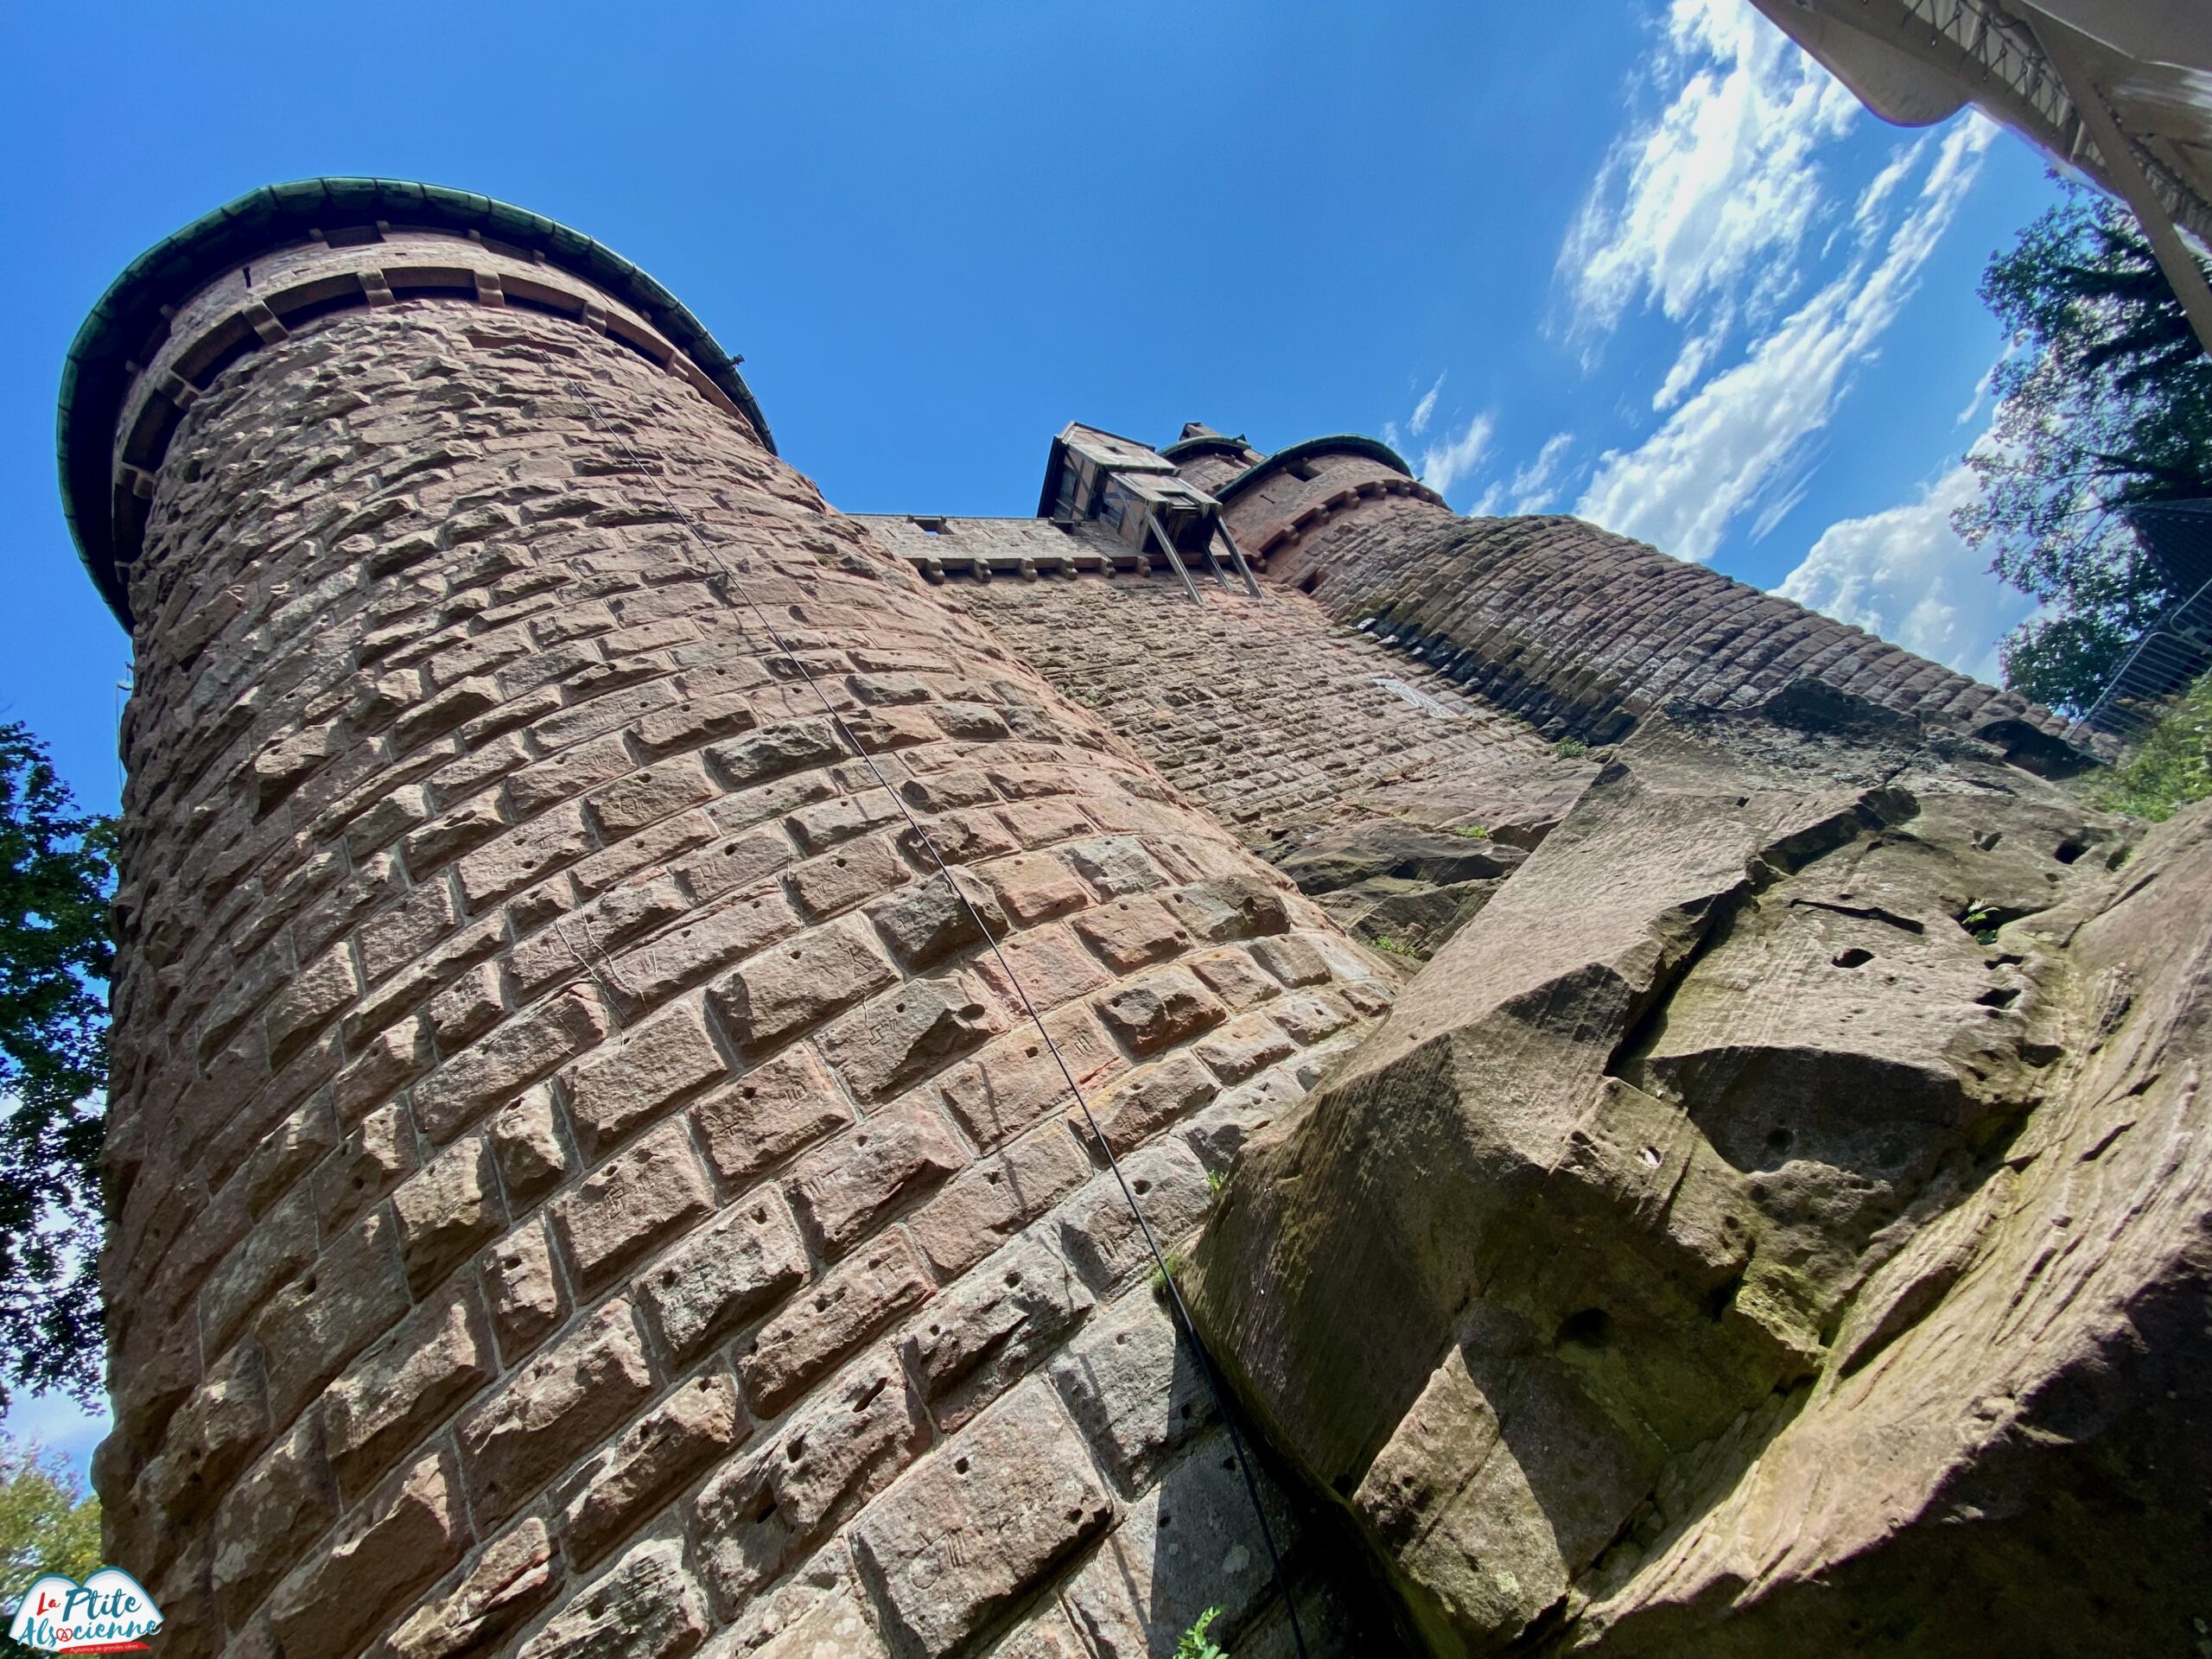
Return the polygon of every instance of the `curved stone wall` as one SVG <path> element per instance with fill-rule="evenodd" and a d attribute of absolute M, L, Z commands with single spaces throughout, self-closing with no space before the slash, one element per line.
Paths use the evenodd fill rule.
<path fill-rule="evenodd" d="M 139 666 L 130 709 L 105 1263 L 118 1426 L 96 1461 L 110 1554 L 154 1588 L 169 1656 L 622 1656 L 972 1653 L 1145 1650 L 1218 1603 L 1232 1637 L 1277 1640 L 1263 1551 L 1205 1396 L 1146 1283 L 1150 1263 L 1019 997 L 898 814 L 730 585 L 760 602 L 952 862 L 1092 1098 L 1156 1230 L 1187 1232 L 1241 1137 L 1293 1099 L 1391 994 L 1379 970 L 1287 885 L 766 452 L 741 419 L 585 321 L 455 296 L 304 317 L 216 372 L 179 416 L 147 493 L 143 551 L 130 569 Z"/>
<path fill-rule="evenodd" d="M 2065 723 L 2047 710 L 1779 597 L 1567 516 L 1461 519 L 1430 493 L 1368 455 L 1325 453 L 1299 470 L 1271 473 L 1229 504 L 1228 518 L 1243 547 L 1264 563 L 1267 579 L 1311 593 L 1339 620 L 1369 623 L 1376 638 L 1414 652 L 1472 691 L 1552 732 L 1604 742 L 1622 734 L 1641 714 L 1676 698 L 1732 708 L 1756 702 L 1799 678 L 1811 678 L 1891 709 L 1994 743 L 2009 759 L 2047 771 L 2073 771 L 2087 760 L 2065 741 Z"/>

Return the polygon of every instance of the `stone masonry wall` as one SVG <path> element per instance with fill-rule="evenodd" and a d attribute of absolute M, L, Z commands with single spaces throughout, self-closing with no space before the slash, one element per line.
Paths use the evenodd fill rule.
<path fill-rule="evenodd" d="M 2063 740 L 2063 723 L 2043 709 L 1785 600 L 1569 517 L 1454 519 L 1427 502 L 1402 496 L 1343 496 L 1336 508 L 1311 516 L 1294 537 L 1273 543 L 1255 526 L 1239 533 L 1268 550 L 1271 576 L 1300 579 L 1338 620 L 1374 619 L 1376 636 L 1416 652 L 1460 683 L 1547 729 L 1605 741 L 1621 734 L 1637 715 L 1674 699 L 1745 707 L 1798 678 L 1810 678 L 1936 724 L 1988 739 L 2021 762 L 2062 767 L 2079 762 Z"/>
<path fill-rule="evenodd" d="M 1296 1096 L 1391 995 L 1379 969 L 1128 748 L 955 611 L 695 391 L 579 323 L 511 308 L 430 300 L 329 315 L 239 359 L 188 412 L 162 466 L 132 587 L 139 668 L 130 707 L 105 1259 L 118 1425 L 96 1460 L 110 1554 L 146 1580 L 167 1614 L 164 1654 L 291 1659 L 963 1654 L 1160 1653 L 1209 1605 L 1241 1652 L 1279 1651 L 1281 1617 L 1224 1440 L 1152 1294 L 1135 1231 L 1004 978 L 863 769 L 672 517 L 656 474 L 707 530 L 944 849 L 1081 1077 L 1160 1234 L 1187 1233 L 1243 1134 Z M 1278 1514 L 1305 1583 L 1322 1570 L 1287 1505 Z"/>

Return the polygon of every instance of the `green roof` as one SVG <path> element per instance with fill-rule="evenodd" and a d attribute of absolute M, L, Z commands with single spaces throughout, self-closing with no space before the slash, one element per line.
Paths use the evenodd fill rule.
<path fill-rule="evenodd" d="M 114 429 L 132 378 L 126 363 L 143 359 L 166 325 L 161 308 L 177 305 L 211 281 L 265 251 L 306 240 L 311 228 L 329 231 L 384 220 L 394 228 L 478 232 L 543 255 L 548 265 L 575 274 L 632 308 L 685 353 L 744 413 L 772 453 L 774 441 L 733 359 L 683 305 L 646 273 L 599 243 L 553 220 L 482 195 L 433 185 L 381 179 L 321 178 L 261 188 L 236 199 L 162 240 L 132 263 L 96 303 L 67 353 L 60 386 L 57 444 L 64 512 L 88 572 L 118 618 L 130 626 L 127 596 L 114 557 L 111 505 Z"/>

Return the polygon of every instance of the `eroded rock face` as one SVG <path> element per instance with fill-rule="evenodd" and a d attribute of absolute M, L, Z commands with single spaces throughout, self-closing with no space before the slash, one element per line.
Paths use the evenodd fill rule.
<path fill-rule="evenodd" d="M 1434 1653 L 1763 1654 L 1823 1645 L 1850 1652 L 2121 1651 L 2101 1618 L 2185 1651 L 2206 1564 L 2212 1188 L 2191 1106 L 2212 1004 L 2212 817 L 2184 817 L 2132 848 L 2132 830 L 1971 743 L 1929 743 L 1894 715 L 1785 695 L 1758 715 L 1677 713 L 1647 723 L 1563 822 L 1417 977 L 1382 1025 L 1291 1114 L 1249 1143 L 1192 1272 L 1198 1313 L 1274 1443 L 1350 1513 Z"/>

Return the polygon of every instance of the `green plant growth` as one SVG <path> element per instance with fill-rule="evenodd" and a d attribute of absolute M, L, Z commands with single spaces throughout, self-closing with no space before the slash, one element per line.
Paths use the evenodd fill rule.
<path fill-rule="evenodd" d="M 1217 1606 L 1207 1610 L 1182 1637 L 1173 1656 L 1173 1659 L 1226 1659 L 1224 1650 L 1209 1638 L 1208 1631 L 1224 1611 Z"/>
<path fill-rule="evenodd" d="M 2092 793 L 2095 804 L 2158 822 L 2189 803 L 2212 796 L 2212 673 L 2196 680 L 2169 715 L 2146 734 L 2132 753 Z"/>
<path fill-rule="evenodd" d="M 0 1608 L 10 1613 L 31 1584 L 45 1573 L 58 1573 L 80 1581 L 100 1566 L 99 1507 L 97 1499 L 86 1494 L 76 1476 L 61 1459 L 33 1447 L 20 1447 L 0 1437 Z M 0 1659 L 28 1658 L 32 1650 L 0 1636 Z"/>
<path fill-rule="evenodd" d="M 1382 952 L 1418 961 L 1427 961 L 1427 954 L 1413 945 L 1388 935 L 1379 935 L 1372 941 L 1374 948 Z"/>
<path fill-rule="evenodd" d="M 1155 1268 L 1150 1277 L 1150 1288 L 1155 1298 L 1166 1300 L 1169 1278 L 1180 1276 L 1185 1268 L 1185 1260 L 1179 1253 L 1169 1252 L 1165 1258 L 1165 1273 Z"/>
<path fill-rule="evenodd" d="M 1446 832 L 1458 836 L 1471 839 L 1490 839 L 1491 832 L 1488 825 L 1478 825 L 1451 826 Z"/>
<path fill-rule="evenodd" d="M 1588 747 L 1583 741 L 1571 736 L 1560 738 L 1554 746 L 1555 755 L 1562 759 L 1573 759 L 1581 757 L 1587 753 Z"/>

